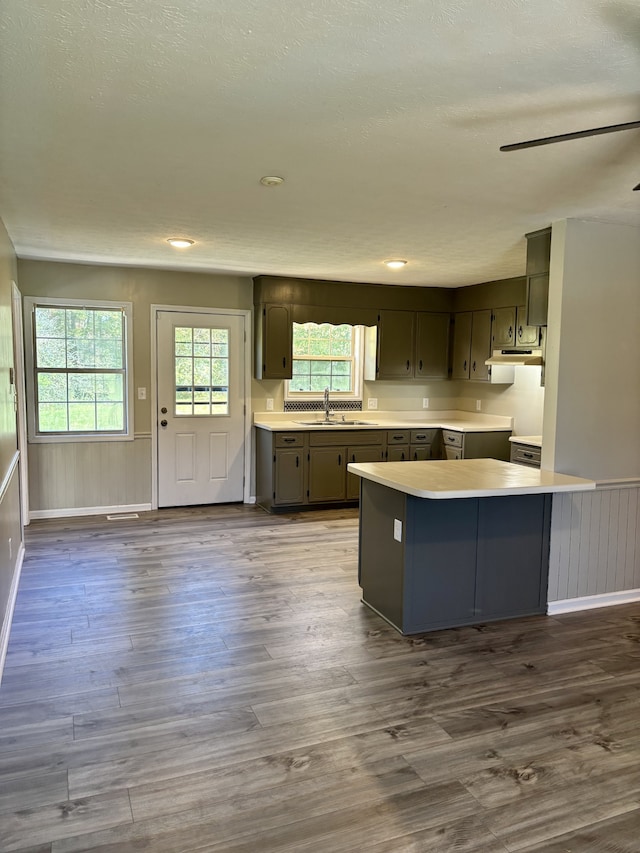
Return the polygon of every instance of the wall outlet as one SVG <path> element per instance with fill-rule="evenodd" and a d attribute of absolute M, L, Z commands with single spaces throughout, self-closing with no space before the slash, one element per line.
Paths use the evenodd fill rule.
<path fill-rule="evenodd" d="M 477 399 L 476 402 L 476 411 L 480 412 L 481 410 L 481 405 L 482 401 L 479 399 Z"/>
<path fill-rule="evenodd" d="M 425 397 L 424 399 L 423 397 L 422 405 L 423 409 L 428 409 L 429 407 L 429 398 Z"/>
<path fill-rule="evenodd" d="M 367 402 L 368 408 L 369 410 L 377 409 L 378 403 L 378 402 L 377 398 L 374 398 L 370 397 Z"/>
<path fill-rule="evenodd" d="M 138 400 L 146 400 L 147 395 L 147 391 L 146 387 L 138 387 L 137 392 Z"/>
<path fill-rule="evenodd" d="M 272 398 L 267 398 L 266 403 L 266 410 L 269 411 L 273 411 L 274 407 L 274 399 Z"/>
<path fill-rule="evenodd" d="M 398 519 L 394 519 L 393 532 L 394 540 L 401 542 L 402 540 L 402 521 Z"/>

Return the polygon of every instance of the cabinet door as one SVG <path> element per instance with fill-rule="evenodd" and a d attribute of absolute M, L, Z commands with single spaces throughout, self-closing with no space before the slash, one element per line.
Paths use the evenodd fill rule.
<path fill-rule="evenodd" d="M 542 273 L 535 275 L 527 276 L 527 322 L 531 325 L 547 326 L 548 299 L 549 285 L 549 273 Z"/>
<path fill-rule="evenodd" d="M 412 378 L 414 370 L 413 366 L 415 334 L 415 313 L 408 311 L 385 310 L 380 313 L 378 328 L 378 339 L 376 379 L 389 379 Z"/>
<path fill-rule="evenodd" d="M 386 454 L 386 458 L 388 462 L 401 461 L 408 461 L 410 457 L 409 445 L 399 445 L 397 446 L 388 446 Z"/>
<path fill-rule="evenodd" d="M 335 447 L 315 447 L 310 449 L 309 454 L 308 491 L 308 500 L 311 504 L 315 502 L 344 501 L 346 492 L 346 479 L 345 475 L 346 461 L 346 449 L 343 445 Z"/>
<path fill-rule="evenodd" d="M 412 445 L 410 448 L 410 461 L 425 461 L 431 459 L 431 445 Z"/>
<path fill-rule="evenodd" d="M 450 314 L 440 313 L 418 312 L 416 316 L 416 334 L 415 373 L 416 378 L 433 379 L 447 379 L 448 373 L 449 340 L 450 324 Z"/>
<path fill-rule="evenodd" d="M 299 448 L 275 450 L 274 492 L 273 497 L 274 503 L 279 505 L 300 504 L 304 502 L 304 477 L 303 450 Z"/>
<path fill-rule="evenodd" d="M 472 312 L 460 312 L 455 315 L 454 322 L 453 347 L 452 379 L 468 379 L 470 374 L 471 337 L 473 316 Z"/>
<path fill-rule="evenodd" d="M 471 356 L 470 379 L 478 381 L 489 381 L 489 367 L 484 363 L 492 355 L 491 340 L 491 320 L 492 314 L 491 310 L 473 311 L 471 343 Z"/>
<path fill-rule="evenodd" d="M 505 308 L 494 309 L 492 331 L 493 347 L 498 349 L 503 348 L 513 347 L 516 339 L 516 307 L 507 307 Z"/>
<path fill-rule="evenodd" d="M 259 349 L 257 354 L 259 370 L 257 378 L 268 379 L 290 379 L 292 375 L 292 326 L 290 306 L 286 305 L 267 304 L 262 306 L 262 315 L 260 333 L 257 337 L 257 345 Z"/>
<path fill-rule="evenodd" d="M 347 448 L 347 461 L 350 463 L 373 462 L 382 462 L 384 452 L 381 445 L 371 445 L 373 446 L 351 447 Z M 359 498 L 360 486 L 360 477 L 347 472 L 347 479 L 346 496 L 347 500 L 356 500 Z"/>
<path fill-rule="evenodd" d="M 519 346 L 527 346 L 538 347 L 540 340 L 540 326 L 532 325 L 527 324 L 527 313 L 526 306 L 520 306 L 517 308 L 516 331 L 516 344 Z"/>

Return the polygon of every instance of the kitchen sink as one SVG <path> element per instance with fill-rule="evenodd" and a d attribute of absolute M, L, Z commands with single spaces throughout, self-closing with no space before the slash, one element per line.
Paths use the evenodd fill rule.
<path fill-rule="evenodd" d="M 342 426 L 365 425 L 377 425 L 373 422 L 358 420 L 344 420 L 323 419 L 319 420 L 312 420 L 296 421 L 296 423 L 303 425 L 313 425 Z"/>

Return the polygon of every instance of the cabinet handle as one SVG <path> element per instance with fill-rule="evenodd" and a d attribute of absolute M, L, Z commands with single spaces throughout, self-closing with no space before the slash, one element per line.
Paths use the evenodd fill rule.
<path fill-rule="evenodd" d="M 447 440 L 451 442 L 455 442 L 455 437 L 449 436 L 447 436 Z"/>
<path fill-rule="evenodd" d="M 338 466 L 341 466 L 341 454 L 339 454 L 338 457 Z"/>
<path fill-rule="evenodd" d="M 463 366 L 463 371 L 466 372 L 467 368 L 467 361 L 465 358 Z"/>
<path fill-rule="evenodd" d="M 511 340 L 513 336 L 513 328 L 510 324 L 508 331 L 508 339 Z"/>
<path fill-rule="evenodd" d="M 533 458 L 533 453 L 527 452 L 523 452 L 523 456 L 526 458 L 530 459 Z"/>
<path fill-rule="evenodd" d="M 523 328 L 521 324 L 518 329 L 518 337 L 521 339 L 523 335 Z"/>
<path fill-rule="evenodd" d="M 419 361 L 419 370 L 422 371 L 423 366 L 423 362 L 421 358 Z"/>
<path fill-rule="evenodd" d="M 283 365 L 283 368 L 287 367 L 286 366 L 286 357 L 283 357 L 282 361 Z"/>
<path fill-rule="evenodd" d="M 406 368 L 407 372 L 409 371 L 410 367 L 410 362 L 408 359 L 406 363 Z"/>
<path fill-rule="evenodd" d="M 355 463 L 356 459 L 355 461 L 355 454 L 352 454 L 352 463 Z"/>
<path fill-rule="evenodd" d="M 401 434 L 399 435 L 397 434 L 392 437 L 392 440 L 397 441 L 402 441 L 404 438 L 405 437 Z"/>
<path fill-rule="evenodd" d="M 401 461 L 405 461 L 405 453 L 403 450 L 401 453 Z"/>
<path fill-rule="evenodd" d="M 474 359 L 472 366 L 473 371 L 475 372 L 476 370 L 476 362 Z"/>
<path fill-rule="evenodd" d="M 296 467 L 299 467 L 299 457 L 297 454 L 296 459 Z"/>
<path fill-rule="evenodd" d="M 426 435 L 424 434 L 417 434 L 416 436 L 416 440 L 422 440 L 426 439 Z"/>
<path fill-rule="evenodd" d="M 284 437 L 283 440 L 283 442 L 288 443 L 292 443 L 296 441 L 295 437 Z"/>

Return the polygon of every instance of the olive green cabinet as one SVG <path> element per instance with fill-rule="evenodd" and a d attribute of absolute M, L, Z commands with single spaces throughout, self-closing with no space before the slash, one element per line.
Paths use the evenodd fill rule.
<path fill-rule="evenodd" d="M 445 459 L 491 458 L 509 462 L 511 449 L 509 439 L 512 430 L 480 432 L 463 432 L 455 430 L 442 429 L 442 440 Z"/>
<path fill-rule="evenodd" d="M 352 446 L 347 448 L 347 463 L 380 462 L 385 460 L 385 449 L 382 443 L 360 446 Z M 346 500 L 358 500 L 360 488 L 360 477 L 347 472 L 346 495 Z"/>
<path fill-rule="evenodd" d="M 547 325 L 551 236 L 551 227 L 525 235 L 527 239 L 526 275 L 527 279 L 527 324 L 532 325 L 543 326 Z"/>
<path fill-rule="evenodd" d="M 308 503 L 325 502 L 340 502 L 346 499 L 346 446 L 340 445 L 335 447 L 310 447 L 308 459 Z"/>
<path fill-rule="evenodd" d="M 301 505 L 306 501 L 307 433 L 286 431 L 273 433 L 263 430 L 256 430 L 256 477 L 257 503 L 265 508 Z"/>
<path fill-rule="evenodd" d="M 540 330 L 539 326 L 527 324 L 527 313 L 526 306 L 512 306 L 493 310 L 492 333 L 493 349 L 533 347 L 538 347 L 540 339 Z"/>
<path fill-rule="evenodd" d="M 477 381 L 488 381 L 490 377 L 489 369 L 485 362 L 492 355 L 492 313 L 490 309 L 476 311 L 462 312 L 455 314 L 452 375 L 452 379 L 467 379 Z"/>
<path fill-rule="evenodd" d="M 532 325 L 527 322 L 527 310 L 526 306 L 518 306 L 516 318 L 516 346 L 521 347 L 539 347 L 541 338 L 541 330 L 539 325 Z"/>
<path fill-rule="evenodd" d="M 292 375 L 292 317 L 291 306 L 284 304 L 263 304 L 256 307 L 255 316 L 256 370 L 256 379 L 290 379 Z"/>
<path fill-rule="evenodd" d="M 375 378 L 371 376 L 365 377 L 386 380 L 415 379 L 432 380 L 443 380 L 448 378 L 450 314 L 437 312 L 417 312 L 398 310 L 384 310 L 379 313 L 378 325 Z"/>
<path fill-rule="evenodd" d="M 415 365 L 414 374 L 416 379 L 435 380 L 444 380 L 448 378 L 449 356 L 449 346 L 451 315 L 447 313 L 417 312 L 416 317 L 416 324 Z"/>
<path fill-rule="evenodd" d="M 414 372 L 416 312 L 406 311 L 386 310 L 380 312 L 378 323 L 376 371 L 376 378 L 382 380 L 392 380 L 413 378 Z"/>

